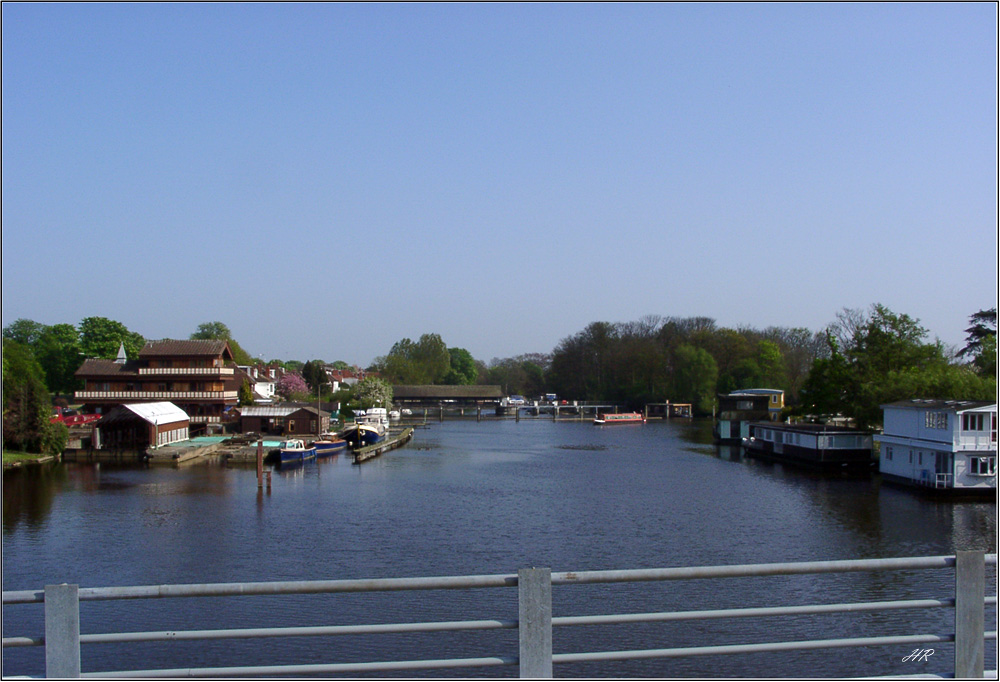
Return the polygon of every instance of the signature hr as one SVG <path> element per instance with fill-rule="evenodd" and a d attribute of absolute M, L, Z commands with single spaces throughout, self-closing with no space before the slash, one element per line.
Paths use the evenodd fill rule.
<path fill-rule="evenodd" d="M 902 662 L 909 662 L 928 661 L 929 657 L 935 653 L 935 649 L 915 649 L 912 653 L 902 659 Z"/>

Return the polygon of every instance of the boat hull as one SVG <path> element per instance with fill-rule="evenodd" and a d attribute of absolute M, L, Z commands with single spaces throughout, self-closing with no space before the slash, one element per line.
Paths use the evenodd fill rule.
<path fill-rule="evenodd" d="M 327 457 L 346 449 L 347 445 L 347 441 L 338 439 L 333 441 L 315 441 L 312 445 L 315 449 L 315 457 L 320 458 Z"/>
<path fill-rule="evenodd" d="M 645 423 L 645 419 L 640 413 L 623 413 L 619 414 L 609 414 L 601 415 L 592 422 L 597 425 L 632 424 L 640 424 Z"/>
<path fill-rule="evenodd" d="M 306 448 L 304 449 L 283 449 L 279 450 L 278 463 L 281 465 L 290 465 L 304 462 L 316 458 L 316 448 Z"/>

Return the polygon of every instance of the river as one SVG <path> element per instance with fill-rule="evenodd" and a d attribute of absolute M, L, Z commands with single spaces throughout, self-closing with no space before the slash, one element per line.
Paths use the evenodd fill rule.
<path fill-rule="evenodd" d="M 996 503 L 934 500 L 869 479 L 832 478 L 743 457 L 737 448 L 714 446 L 707 422 L 670 422 L 608 427 L 543 420 L 447 421 L 418 429 L 410 445 L 358 466 L 345 455 L 274 474 L 271 493 L 259 493 L 253 468 L 210 461 L 175 468 L 63 463 L 3 473 L 3 590 L 22 590 L 65 582 L 88 586 L 498 574 L 538 565 L 554 572 L 942 555 L 970 548 L 996 552 Z M 515 589 L 440 592 L 82 603 L 81 631 L 93 632 L 517 618 Z M 555 616 L 953 596 L 951 572 L 907 572 L 554 587 L 553 610 Z M 83 671 L 517 655 L 516 632 L 478 632 L 119 645 L 93 644 L 83 646 Z M 898 612 L 556 628 L 555 653 L 744 643 L 795 639 L 952 632 L 949 609 Z M 902 663 L 912 646 L 556 665 L 555 675 L 575 677 L 828 677 L 949 672 L 953 647 L 943 643 L 928 661 Z M 3 636 L 43 634 L 40 605 L 14 605 L 3 608 Z M 4 650 L 3 675 L 43 675 L 45 658 L 41 648 Z M 409 673 L 405 676 L 517 676 L 516 666 Z M 996 642 L 987 643 L 987 669 L 996 665 Z M 995 570 L 988 569 L 988 592 L 995 587 Z"/>

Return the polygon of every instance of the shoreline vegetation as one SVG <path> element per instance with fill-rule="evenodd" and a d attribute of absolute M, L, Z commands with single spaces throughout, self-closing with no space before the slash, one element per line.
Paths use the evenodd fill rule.
<path fill-rule="evenodd" d="M 362 380 L 333 393 L 328 370 L 349 370 L 348 362 L 255 359 L 234 340 L 228 327 L 220 322 L 202 323 L 189 339 L 226 340 L 238 365 L 278 365 L 284 373 L 275 390 L 284 400 L 339 402 L 345 415 L 374 406 L 391 407 L 393 385 L 498 385 L 505 395 L 558 395 L 561 399 L 613 403 L 630 412 L 665 401 L 693 405 L 694 416 L 714 415 L 719 395 L 749 388 L 776 388 L 785 392 L 786 416 L 842 416 L 864 429 L 880 425 L 881 405 L 904 399 L 995 400 L 997 370 L 996 307 L 971 314 L 964 348 L 947 347 L 912 318 L 875 303 L 868 310 L 844 309 L 821 331 L 789 327 L 719 327 L 713 318 L 649 316 L 626 323 L 595 322 L 560 341 L 549 353 L 529 353 L 485 363 L 464 349 L 448 347 L 439 334 L 427 333 L 415 341 L 405 337 L 363 371 L 355 367 Z M 75 374 L 83 358 L 115 359 L 121 349 L 134 360 L 146 342 L 140 334 L 111 319 L 90 316 L 77 324 L 46 325 L 22 318 L 3 328 L 3 441 L 12 454 L 4 453 L 4 465 L 62 453 L 69 437 L 66 426 L 49 420 L 54 406 L 65 406 L 82 384 Z"/>

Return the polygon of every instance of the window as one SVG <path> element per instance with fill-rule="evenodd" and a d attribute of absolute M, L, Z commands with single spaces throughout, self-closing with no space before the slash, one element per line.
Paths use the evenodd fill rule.
<path fill-rule="evenodd" d="M 971 475 L 988 476 L 995 475 L 996 470 L 995 467 L 996 457 L 971 457 L 969 470 Z"/>
<path fill-rule="evenodd" d="M 737 410 L 751 410 L 753 406 L 752 401 L 748 400 L 741 400 L 737 402 Z"/>
<path fill-rule="evenodd" d="M 891 446 L 886 448 L 886 457 L 888 461 L 892 461 L 893 457 L 893 450 Z"/>
<path fill-rule="evenodd" d="M 925 412 L 925 427 L 933 429 L 947 429 L 947 412 Z"/>
<path fill-rule="evenodd" d="M 966 413 L 962 415 L 962 427 L 963 431 L 983 431 L 985 422 L 983 413 Z"/>

